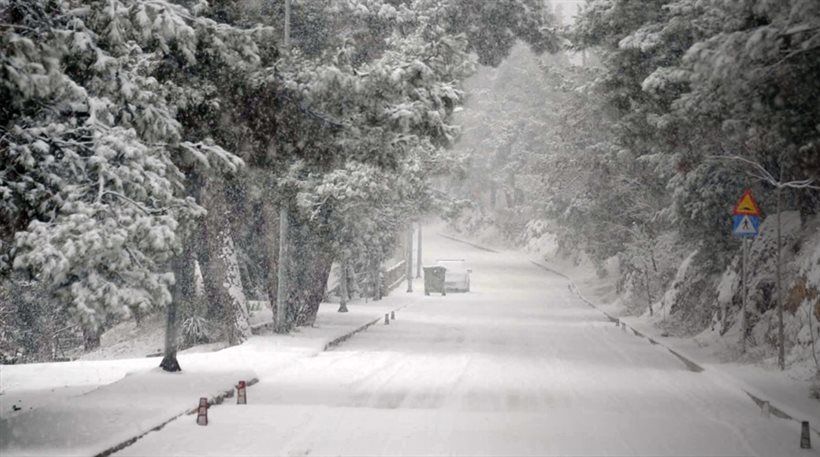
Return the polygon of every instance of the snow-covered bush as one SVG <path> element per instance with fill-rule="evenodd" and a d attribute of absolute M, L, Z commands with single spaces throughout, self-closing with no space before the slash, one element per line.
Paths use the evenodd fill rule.
<path fill-rule="evenodd" d="M 541 258 L 548 257 L 555 255 L 558 248 L 552 226 L 549 221 L 542 219 L 533 219 L 526 224 L 524 231 L 521 235 L 518 243 L 523 246 L 526 251 L 535 254 Z"/>

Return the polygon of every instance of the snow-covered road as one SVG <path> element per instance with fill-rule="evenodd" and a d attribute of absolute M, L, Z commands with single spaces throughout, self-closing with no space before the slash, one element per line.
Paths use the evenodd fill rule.
<path fill-rule="evenodd" d="M 402 310 L 391 324 L 374 326 L 335 349 L 301 360 L 272 372 L 258 372 L 261 382 L 248 390 L 248 406 L 225 404 L 210 409 L 208 427 L 196 426 L 193 416 L 185 416 L 119 452 L 123 455 L 424 455 L 436 454 L 502 455 L 819 455 L 817 450 L 799 450 L 799 423 L 761 417 L 758 408 L 741 390 L 705 374 L 693 372 L 665 350 L 627 334 L 571 294 L 564 279 L 537 268 L 521 256 L 487 252 L 428 233 L 425 240 L 425 264 L 436 258 L 465 258 L 473 269 L 472 293 L 425 297 L 417 280 L 414 304 Z"/>

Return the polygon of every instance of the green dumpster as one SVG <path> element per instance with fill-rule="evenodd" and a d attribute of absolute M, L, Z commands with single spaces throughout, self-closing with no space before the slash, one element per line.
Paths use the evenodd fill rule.
<path fill-rule="evenodd" d="M 443 296 L 446 295 L 445 284 L 445 276 L 446 268 L 441 266 L 435 266 L 431 267 L 423 267 L 424 275 L 424 287 L 425 295 L 429 295 L 432 292 L 440 292 Z"/>

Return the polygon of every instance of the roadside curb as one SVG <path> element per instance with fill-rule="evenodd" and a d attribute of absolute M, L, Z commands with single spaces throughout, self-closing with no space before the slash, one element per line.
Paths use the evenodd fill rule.
<path fill-rule="evenodd" d="M 382 317 L 380 317 L 360 327 L 341 336 L 336 338 L 329 342 L 325 344 L 321 352 L 325 352 L 330 350 L 341 344 L 356 334 L 361 332 L 378 323 L 382 321 Z M 391 313 L 397 312 L 409 305 L 405 305 L 398 308 L 391 310 Z"/>
<path fill-rule="evenodd" d="M 171 422 L 185 415 L 190 415 L 196 413 L 198 408 L 196 407 L 178 414 L 166 420 L 160 424 L 138 435 L 105 450 L 95 455 L 95 457 L 106 457 L 123 449 L 131 445 L 143 437 L 152 432 L 161 430 L 165 426 Z M 223 390 L 212 397 L 208 399 L 208 405 L 220 404 L 227 398 L 232 398 L 234 393 L 233 385 L 229 390 Z M 258 378 L 253 378 L 247 382 L 246 386 L 251 386 L 259 382 Z"/>
<path fill-rule="evenodd" d="M 186 415 L 191 415 L 197 412 L 198 407 L 194 407 L 174 415 L 148 430 L 121 442 L 98 453 L 94 454 L 94 457 L 107 457 L 133 444 L 150 433 L 160 430 L 170 423 Z M 311 357 L 330 350 L 338 346 L 355 335 L 382 321 L 382 317 L 379 317 L 374 320 L 369 322 L 327 342 L 320 350 L 308 354 L 306 357 Z M 209 406 L 222 404 L 226 398 L 232 398 L 234 394 L 234 385 L 229 388 L 221 390 L 207 400 Z M 246 382 L 247 387 L 253 386 L 259 382 L 259 379 L 255 377 Z M 409 305 L 405 305 L 391 310 L 391 312 L 397 312 Z M 270 324 L 266 323 L 256 326 L 261 329 Z"/>
<path fill-rule="evenodd" d="M 356 334 L 365 330 L 381 321 L 383 319 L 380 317 L 361 326 L 354 330 L 332 340 L 326 343 L 323 348 L 320 352 L 325 352 L 341 344 Z"/>
<path fill-rule="evenodd" d="M 615 317 L 600 308 L 583 295 L 573 279 L 569 276 L 534 260 L 530 259 L 532 264 L 564 278 L 569 282 L 571 291 L 587 304 L 599 311 L 611 321 L 622 327 L 631 330 L 632 334 L 640 338 L 644 338 L 651 344 L 663 347 L 682 362 L 691 371 L 698 373 L 706 371 L 706 368 L 685 355 L 652 337 L 644 334 L 640 332 L 620 318 Z M 722 375 L 731 380 L 735 387 L 739 389 L 755 402 L 760 408 L 767 401 L 770 406 L 772 415 L 781 419 L 791 420 L 800 423 L 801 421 L 795 418 L 795 414 L 789 414 L 781 407 L 761 395 L 757 395 L 749 392 L 749 388 L 743 385 L 743 383 L 732 376 L 724 373 L 719 370 L 710 370 L 710 372 L 718 372 Z M 815 423 L 810 429 L 820 438 L 820 431 Z"/>
<path fill-rule="evenodd" d="M 583 295 L 571 277 L 561 272 L 539 262 L 530 259 L 530 262 L 538 267 L 564 278 L 569 282 L 569 287 L 570 291 L 579 297 L 583 302 L 605 315 L 608 319 L 614 323 L 620 323 L 620 319 L 604 311 Z"/>
<path fill-rule="evenodd" d="M 642 333 L 634 328 L 624 321 L 604 311 L 591 301 L 584 296 L 571 277 L 548 266 L 534 260 L 530 260 L 531 263 L 541 268 L 559 276 L 565 279 L 569 282 L 569 287 L 570 291 L 591 307 L 605 315 L 610 321 L 623 328 L 628 329 L 632 332 L 634 336 L 647 339 L 651 344 L 660 346 L 664 348 L 677 358 L 691 371 L 700 373 L 706 369 L 693 360 L 681 354 L 667 345 L 652 338 Z"/>
<path fill-rule="evenodd" d="M 652 337 L 637 330 L 623 320 L 613 316 L 602 310 L 595 304 L 583 295 L 571 277 L 550 267 L 533 260 L 530 260 L 534 265 L 558 275 L 568 280 L 572 292 L 588 305 L 605 315 L 609 320 L 626 329 L 629 329 L 635 336 L 646 339 L 650 344 L 660 346 L 664 348 L 686 365 L 689 370 L 698 373 L 706 371 L 706 368 L 678 351 Z M 718 373 L 722 376 L 731 381 L 733 385 L 747 395 L 760 407 L 765 402 L 769 403 L 772 415 L 776 417 L 801 423 L 801 420 L 795 418 L 796 414 L 786 412 L 784 408 L 769 400 L 760 394 L 753 394 L 750 390 L 742 381 L 738 380 L 732 376 L 724 373 L 718 369 L 712 369 L 710 373 Z M 816 424 L 810 427 L 814 433 L 820 438 L 820 431 Z"/>

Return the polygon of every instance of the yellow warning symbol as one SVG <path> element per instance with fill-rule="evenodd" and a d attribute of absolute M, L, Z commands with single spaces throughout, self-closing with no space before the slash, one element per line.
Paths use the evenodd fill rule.
<path fill-rule="evenodd" d="M 749 215 L 760 216 L 760 210 L 757 204 L 752 195 L 750 190 L 746 190 L 740 199 L 735 206 L 733 212 L 734 215 Z"/>

